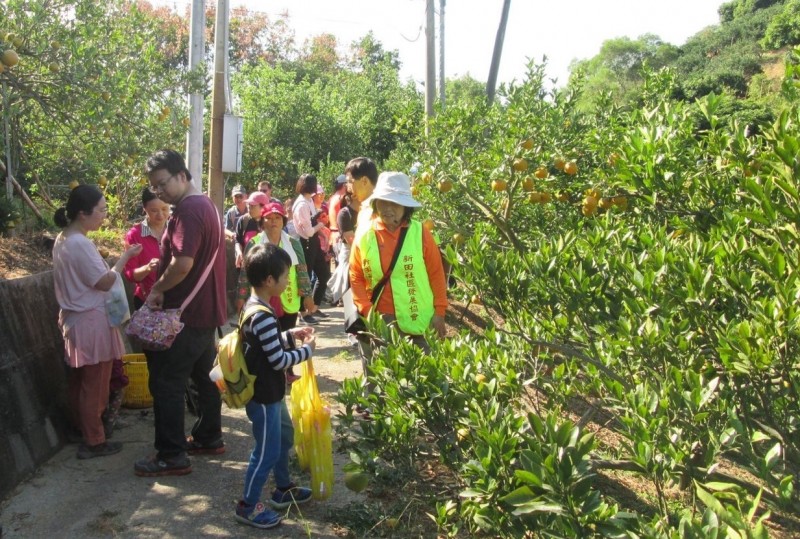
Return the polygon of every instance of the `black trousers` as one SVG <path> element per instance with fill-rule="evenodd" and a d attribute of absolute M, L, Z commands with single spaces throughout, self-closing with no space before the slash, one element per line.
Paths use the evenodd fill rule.
<path fill-rule="evenodd" d="M 198 392 L 198 417 L 190 433 L 198 443 L 211 443 L 221 438 L 221 399 L 218 389 L 209 377 L 216 354 L 214 334 L 216 328 L 197 328 L 185 327 L 178 335 L 170 349 L 163 351 L 145 351 L 149 373 L 149 388 L 153 398 L 155 429 L 155 445 L 159 458 L 171 458 L 186 451 L 186 437 L 184 422 L 185 399 L 184 395 L 188 378 L 193 380 Z"/>

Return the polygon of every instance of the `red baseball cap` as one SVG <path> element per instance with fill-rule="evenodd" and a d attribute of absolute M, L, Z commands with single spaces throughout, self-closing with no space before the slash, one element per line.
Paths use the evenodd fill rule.
<path fill-rule="evenodd" d="M 286 213 L 284 208 L 282 204 L 277 202 L 272 202 L 263 206 L 261 213 L 262 218 L 268 215 L 276 213 L 280 215 L 285 219 L 286 217 Z"/>

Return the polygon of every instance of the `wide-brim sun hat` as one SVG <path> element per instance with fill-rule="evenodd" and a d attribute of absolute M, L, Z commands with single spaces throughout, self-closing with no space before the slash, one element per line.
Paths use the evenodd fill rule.
<path fill-rule="evenodd" d="M 260 205 L 264 206 L 270 203 L 270 201 L 266 194 L 259 191 L 255 191 L 248 196 L 246 203 L 249 205 Z"/>
<path fill-rule="evenodd" d="M 407 175 L 401 172 L 391 171 L 380 173 L 375 188 L 372 194 L 365 202 L 371 205 L 375 200 L 383 200 L 395 203 L 404 207 L 417 208 L 422 207 L 422 204 L 414 199 L 411 193 L 410 179 Z"/>

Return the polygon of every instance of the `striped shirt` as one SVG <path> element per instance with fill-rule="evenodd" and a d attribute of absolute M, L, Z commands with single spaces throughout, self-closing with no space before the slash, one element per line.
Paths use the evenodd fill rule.
<path fill-rule="evenodd" d="M 244 309 L 254 303 L 260 303 L 268 308 L 269 312 L 258 312 L 244 323 L 244 353 L 249 371 L 256 375 L 254 400 L 263 404 L 270 404 L 282 400 L 285 394 L 285 370 L 306 360 L 311 357 L 311 348 L 307 344 L 295 349 L 294 337 L 287 331 L 282 332 L 270 306 L 256 297 L 250 297 Z"/>

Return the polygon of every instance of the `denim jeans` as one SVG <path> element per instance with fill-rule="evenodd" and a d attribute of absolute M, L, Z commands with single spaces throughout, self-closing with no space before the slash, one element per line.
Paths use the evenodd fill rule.
<path fill-rule="evenodd" d="M 291 483 L 289 471 L 289 452 L 294 442 L 294 431 L 285 400 L 270 404 L 262 404 L 252 400 L 246 406 L 246 413 L 252 424 L 252 430 L 255 441 L 255 445 L 250 457 L 246 472 L 244 490 L 242 498 L 246 504 L 251 505 L 258 503 L 264 486 L 271 470 L 273 471 L 276 487 L 288 487 Z"/>
<path fill-rule="evenodd" d="M 149 373 L 149 388 L 153 398 L 155 429 L 155 446 L 159 458 L 170 458 L 186 452 L 186 436 L 184 423 L 185 405 L 185 393 L 187 381 L 191 377 L 198 391 L 198 417 L 190 433 L 198 443 L 208 443 L 221 439 L 221 400 L 219 392 L 209 376 L 216 354 L 214 335 L 215 328 L 195 328 L 185 327 L 178 335 L 170 349 L 163 351 L 145 351 Z"/>

